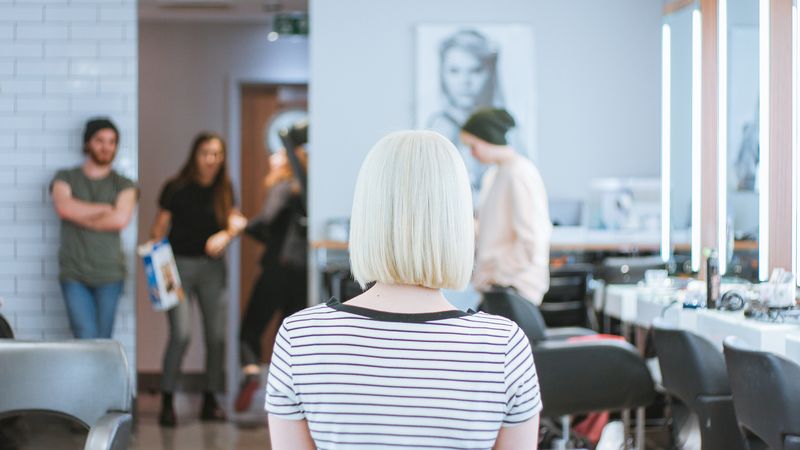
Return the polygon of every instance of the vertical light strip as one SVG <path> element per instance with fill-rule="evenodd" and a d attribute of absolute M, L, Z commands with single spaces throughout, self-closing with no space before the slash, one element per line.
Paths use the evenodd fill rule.
<path fill-rule="evenodd" d="M 760 0 L 759 17 L 759 80 L 760 84 L 759 101 L 760 106 L 759 113 L 759 145 L 760 149 L 759 166 L 759 240 L 758 244 L 759 252 L 759 279 L 763 281 L 769 278 L 769 211 L 770 203 L 769 180 L 770 152 L 770 119 L 769 115 L 770 105 L 770 70 L 769 66 L 770 58 L 770 0 Z"/>
<path fill-rule="evenodd" d="M 691 253 L 692 270 L 696 272 L 700 270 L 701 260 L 701 213 L 702 209 L 701 160 L 701 98 L 702 94 L 701 87 L 701 45 L 702 41 L 701 30 L 701 14 L 699 8 L 694 8 L 692 16 L 692 114 L 691 120 L 692 126 L 691 132 L 692 140 L 691 152 L 692 156 L 692 190 L 694 194 L 692 198 Z"/>
<path fill-rule="evenodd" d="M 718 245 L 719 267 L 721 275 L 726 273 L 728 260 L 727 195 L 728 131 L 728 49 L 727 0 L 718 0 L 718 140 L 717 162 L 718 166 L 718 231 Z"/>
<path fill-rule="evenodd" d="M 798 147 L 798 135 L 800 128 L 800 117 L 798 117 L 798 105 L 800 94 L 800 80 L 798 80 L 798 64 L 800 64 L 800 37 L 798 34 L 800 31 L 800 17 L 798 14 L 798 9 L 797 0 L 795 0 L 792 7 L 792 43 L 793 55 L 792 74 L 793 96 L 792 109 L 793 113 L 792 140 L 793 182 L 792 191 L 794 194 L 792 197 L 792 215 L 793 219 L 792 226 L 793 245 L 792 270 L 796 275 L 800 269 L 797 262 L 800 261 L 800 236 L 798 236 L 798 230 L 800 227 L 800 217 L 798 217 L 798 198 L 800 195 L 798 188 L 800 184 L 798 177 L 800 177 L 800 170 L 798 170 L 800 150 Z M 800 287 L 800 277 L 796 276 L 796 282 Z"/>
<path fill-rule="evenodd" d="M 670 240 L 671 228 L 670 214 L 671 210 L 671 95 L 671 30 L 669 25 L 665 23 L 662 27 L 662 129 L 661 152 L 662 156 L 661 165 L 662 170 L 661 191 L 662 198 L 661 221 L 662 236 L 661 245 L 661 256 L 663 261 L 668 261 L 671 256 Z"/>

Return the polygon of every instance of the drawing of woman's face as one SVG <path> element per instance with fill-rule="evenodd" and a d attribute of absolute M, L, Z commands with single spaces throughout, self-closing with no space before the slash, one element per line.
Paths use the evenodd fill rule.
<path fill-rule="evenodd" d="M 445 93 L 452 104 L 459 108 L 470 110 L 475 107 L 479 97 L 485 88 L 490 76 L 489 69 L 478 57 L 459 47 L 451 47 L 444 55 L 442 61 L 442 79 Z"/>

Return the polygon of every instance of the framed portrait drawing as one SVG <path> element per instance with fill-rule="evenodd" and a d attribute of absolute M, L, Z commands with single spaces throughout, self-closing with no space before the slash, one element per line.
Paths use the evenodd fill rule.
<path fill-rule="evenodd" d="M 461 143 L 459 137 L 460 127 L 475 110 L 487 107 L 505 108 L 514 116 L 517 126 L 509 135 L 510 142 L 515 149 L 533 159 L 536 155 L 536 123 L 533 32 L 527 24 L 421 24 L 416 26 L 415 127 L 440 132 L 457 146 L 465 160 L 474 190 L 478 189 L 485 167 L 478 163 Z"/>

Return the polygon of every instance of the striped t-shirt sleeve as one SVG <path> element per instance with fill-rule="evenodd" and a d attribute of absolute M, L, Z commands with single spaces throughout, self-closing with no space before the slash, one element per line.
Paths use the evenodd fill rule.
<path fill-rule="evenodd" d="M 292 372 L 291 342 L 284 322 L 277 335 L 270 366 L 266 393 L 266 409 L 269 414 L 288 420 L 301 420 L 305 418 L 305 414 L 295 391 Z"/>
<path fill-rule="evenodd" d="M 505 358 L 506 414 L 503 421 L 503 427 L 518 425 L 530 419 L 542 410 L 538 380 L 531 349 L 528 338 L 515 323 L 510 332 L 510 338 L 507 345 Z"/>

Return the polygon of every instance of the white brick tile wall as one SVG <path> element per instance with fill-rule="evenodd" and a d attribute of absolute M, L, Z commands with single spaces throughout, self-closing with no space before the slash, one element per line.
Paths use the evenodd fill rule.
<path fill-rule="evenodd" d="M 101 42 L 99 48 L 99 56 L 103 58 L 129 58 L 136 55 L 136 47 L 128 43 Z"/>
<path fill-rule="evenodd" d="M 13 132 L 7 131 L 0 131 L 0 149 L 6 149 L 6 148 L 10 149 L 14 148 L 15 144 L 15 136 Z"/>
<path fill-rule="evenodd" d="M 34 222 L 38 223 L 49 222 L 58 222 L 58 218 L 51 204 L 37 205 L 33 206 L 20 204 L 15 206 L 15 220 L 18 222 Z"/>
<path fill-rule="evenodd" d="M 21 224 L 10 225 L 4 224 L 0 224 L 0 236 L 2 236 L 5 241 L 10 238 L 16 240 L 41 240 L 43 233 L 43 225 L 33 226 L 29 224 L 25 225 Z"/>
<path fill-rule="evenodd" d="M 119 126 L 123 133 L 118 160 L 137 161 L 137 8 L 135 0 L 0 0 L 0 296 L 3 300 L 0 312 L 10 320 L 17 336 L 24 339 L 68 339 L 71 335 L 58 281 L 58 254 L 60 223 L 52 208 L 47 187 L 56 170 L 82 163 L 82 127 L 90 116 L 109 115 Z M 128 353 L 130 362 L 135 364 L 135 310 L 134 305 L 135 231 L 122 234 L 130 272 L 119 308 L 115 335 Z M 125 171 L 135 176 L 135 164 Z"/>
<path fill-rule="evenodd" d="M 43 18 L 43 6 L 21 6 L 17 5 L 15 6 L 0 6 L 0 22 L 18 22 L 16 23 L 25 22 L 41 22 Z"/>
<path fill-rule="evenodd" d="M 100 15 L 99 20 L 102 22 L 128 22 L 135 21 L 136 14 L 135 5 L 127 5 L 123 6 L 100 6 Z"/>
<path fill-rule="evenodd" d="M 14 71 L 14 61 L 12 60 L 0 60 L 0 76 L 13 75 Z"/>
<path fill-rule="evenodd" d="M 39 203 L 43 201 L 43 189 L 39 187 L 13 187 L 0 190 L 0 205 L 9 203 L 14 204 L 35 203 Z"/>
<path fill-rule="evenodd" d="M 43 51 L 43 47 L 41 43 L 18 43 L 14 41 L 10 41 L 8 44 L 0 45 L 0 57 L 38 57 L 42 55 Z"/>
<path fill-rule="evenodd" d="M 124 60 L 120 59 L 116 60 L 109 58 L 103 59 L 73 59 L 70 64 L 70 75 L 77 77 L 113 76 L 118 77 L 124 74 Z"/>
<path fill-rule="evenodd" d="M 43 79 L 37 77 L 30 77 L 24 80 L 16 79 L 0 81 L 0 94 L 42 94 L 44 89 Z"/>
<path fill-rule="evenodd" d="M 78 22 L 96 22 L 98 18 L 99 12 L 97 7 L 87 6 L 62 6 L 64 5 L 54 6 L 48 5 L 45 7 L 44 20 L 47 22 L 65 22 L 69 23 Z"/>
<path fill-rule="evenodd" d="M 54 80 L 45 80 L 45 90 L 46 94 L 71 94 L 75 95 L 80 94 L 92 94 L 97 93 L 99 84 L 97 79 L 68 79 L 66 80 L 60 79 Z"/>
<path fill-rule="evenodd" d="M 16 281 L 16 277 L 8 276 L 0 276 L 0 296 L 6 296 L 14 295 L 15 291 Z"/>
<path fill-rule="evenodd" d="M 10 168 L 0 169 L 0 185 L 4 186 L 13 185 L 15 184 L 15 170 Z"/>
<path fill-rule="evenodd" d="M 16 135 L 16 147 L 19 149 L 36 149 L 59 148 L 65 148 L 69 145 L 70 135 L 68 132 L 59 133 L 49 132 L 47 134 L 37 133 L 18 132 Z"/>
<path fill-rule="evenodd" d="M 4 95 L 0 94 L 0 112 L 13 112 L 15 107 L 14 97 L 11 95 Z"/>
<path fill-rule="evenodd" d="M 59 25 L 53 24 L 49 25 L 35 24 L 18 24 L 16 28 L 16 39 L 21 40 L 63 40 L 69 38 L 69 27 L 66 25 Z"/>
<path fill-rule="evenodd" d="M 106 112 L 107 113 L 115 113 L 124 111 L 125 107 L 124 102 L 124 98 L 120 96 L 110 95 L 103 95 L 105 96 L 94 98 L 87 98 L 73 99 L 71 107 L 73 111 L 80 111 L 92 113 Z"/>
<path fill-rule="evenodd" d="M 45 296 L 44 299 L 44 312 L 49 315 L 66 314 L 66 308 L 65 304 L 63 300 L 60 296 Z"/>
<path fill-rule="evenodd" d="M 98 46 L 96 42 L 88 41 L 84 41 L 79 43 L 56 43 L 46 42 L 44 46 L 44 55 L 49 58 L 54 57 L 93 57 L 97 55 Z"/>
<path fill-rule="evenodd" d="M 122 40 L 125 28 L 121 25 L 79 25 L 73 24 L 70 28 L 71 33 L 70 34 L 71 39 L 76 40 L 90 39 L 91 40 Z"/>
<path fill-rule="evenodd" d="M 6 151 L 0 152 L 0 167 L 41 167 L 44 160 L 44 153 L 36 150 L 33 150 L 22 153 L 18 153 L 10 154 Z"/>
<path fill-rule="evenodd" d="M 55 96 L 41 97 L 33 97 L 17 96 L 16 107 L 16 111 L 21 112 L 35 112 L 46 111 L 65 112 L 69 110 L 69 99 L 65 97 L 59 98 Z"/>
<path fill-rule="evenodd" d="M 28 297 L 19 296 L 15 297 L 4 298 L 3 305 L 5 308 L 12 309 L 17 312 L 39 312 L 43 311 L 43 302 L 41 296 L 32 296 Z"/>
<path fill-rule="evenodd" d="M 32 278 L 25 278 L 19 275 L 16 279 L 16 293 L 19 295 L 30 295 L 34 294 L 45 295 L 49 297 L 55 297 L 60 301 L 61 291 L 57 279 L 53 278 L 45 279 L 44 277 Z"/>
<path fill-rule="evenodd" d="M 13 223 L 15 215 L 14 208 L 13 206 L 9 206 L 0 206 L 0 223 Z M 6 254 L 6 245 L 0 244 L 0 258 L 7 256 L 14 256 L 13 253 L 9 255 Z"/>
<path fill-rule="evenodd" d="M 42 168 L 33 168 L 29 169 L 27 168 L 19 167 L 15 169 L 16 175 L 15 180 L 15 184 L 19 186 L 26 186 L 30 185 L 41 186 L 48 186 L 53 177 L 54 171 Z"/>
<path fill-rule="evenodd" d="M 4 113 L 0 115 L 0 131 L 8 131 L 37 130 L 42 129 L 43 123 L 43 119 L 42 115 L 34 114 L 8 114 Z"/>
<path fill-rule="evenodd" d="M 0 261 L 0 275 L 41 275 L 43 272 L 43 265 L 41 261 L 16 261 L 7 259 Z"/>
<path fill-rule="evenodd" d="M 6 39 L 10 40 L 14 38 L 14 27 L 13 25 L 5 24 L 0 24 L 0 39 Z"/>
<path fill-rule="evenodd" d="M 69 72 L 69 61 L 66 59 L 60 60 L 56 59 L 44 60 L 29 60 L 19 59 L 16 64 L 16 75 L 20 77 L 25 76 L 48 76 L 52 77 L 57 76 L 67 76 Z"/>

